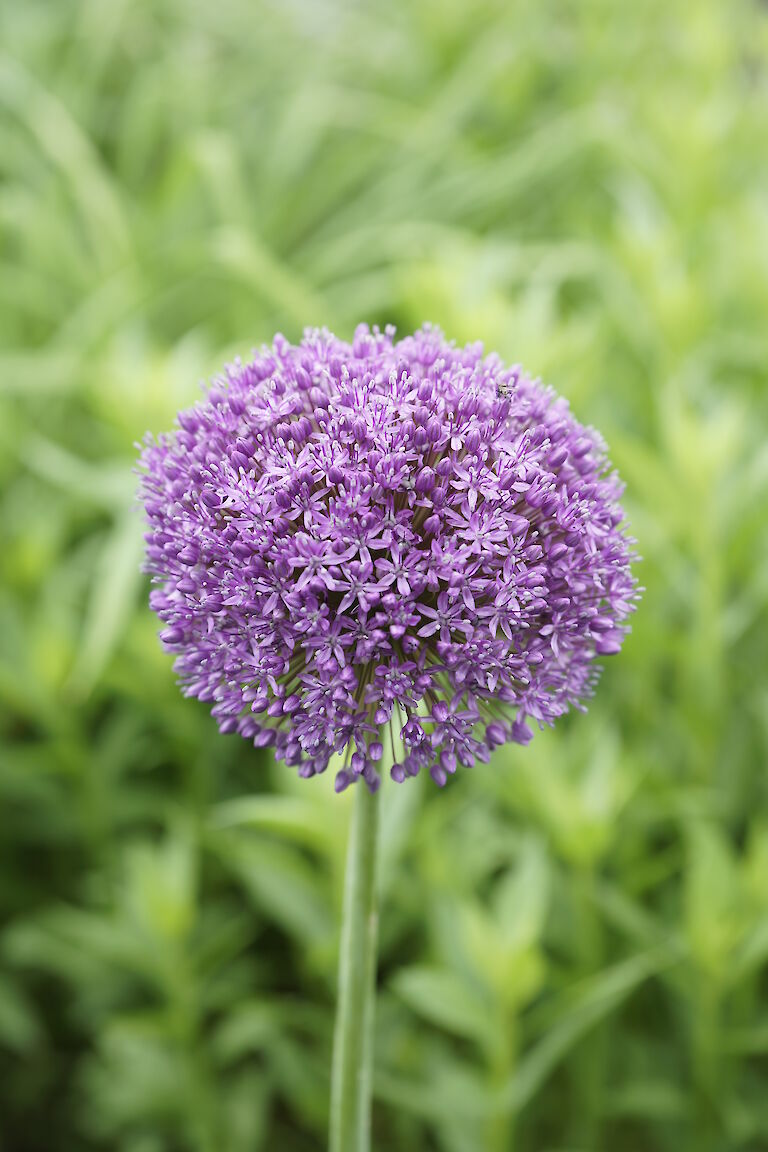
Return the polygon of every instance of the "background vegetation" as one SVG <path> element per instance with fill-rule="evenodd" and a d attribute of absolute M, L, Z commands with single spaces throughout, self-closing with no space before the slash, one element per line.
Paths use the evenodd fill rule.
<path fill-rule="evenodd" d="M 163 430 L 223 361 L 282 331 L 293 338 L 314 322 L 348 335 L 361 317 L 407 330 L 430 318 L 458 340 L 476 339 L 543 375 L 605 434 L 624 479 L 647 592 L 624 654 L 610 663 L 591 710 L 436 791 L 427 780 L 385 790 L 382 946 L 376 1058 L 375 1149 L 402 1152 L 758 1152 L 768 1148 L 768 12 L 757 0 L 642 0 L 638 4 L 299 0 L 28 0 L 0 8 L 0 1146 L 3 1152 L 301 1152 L 324 1148 L 338 916 L 347 806 L 325 779 L 303 783 L 235 737 L 219 738 L 204 706 L 180 698 L 149 613 L 131 466 L 144 429 Z"/>

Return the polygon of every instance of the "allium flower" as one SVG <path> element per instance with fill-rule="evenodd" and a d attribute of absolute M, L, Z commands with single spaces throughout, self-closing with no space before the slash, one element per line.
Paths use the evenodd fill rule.
<path fill-rule="evenodd" d="M 325 771 L 332 754 L 347 752 L 336 790 L 362 776 L 372 790 L 380 782 L 376 766 L 394 731 L 391 776 L 399 781 L 426 768 L 441 786 L 459 763 L 468 767 L 509 740 L 524 744 L 533 736 L 528 720 L 546 725 L 591 694 L 598 673 L 595 657 L 618 653 L 637 594 L 630 568 L 632 545 L 622 530 L 621 489 L 598 434 L 576 422 L 563 399 L 476 345 L 458 349 L 429 326 L 395 344 L 392 332 L 360 326 L 351 345 L 324 331 L 308 331 L 298 347 L 279 336 L 249 364 L 235 363 L 195 407 L 179 414 L 176 430 L 146 444 L 142 457 L 142 495 L 149 523 L 147 567 L 158 585 L 150 595 L 186 693 L 210 702 L 220 728 L 267 746 L 306 777 Z"/>

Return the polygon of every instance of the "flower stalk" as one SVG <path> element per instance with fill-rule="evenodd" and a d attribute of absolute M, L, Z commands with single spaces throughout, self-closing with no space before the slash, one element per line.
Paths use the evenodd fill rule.
<path fill-rule="evenodd" d="M 359 781 L 354 789 L 346 864 L 339 965 L 337 1009 L 334 1037 L 329 1152 L 370 1152 L 371 1089 L 377 934 L 376 873 L 379 796 Z"/>

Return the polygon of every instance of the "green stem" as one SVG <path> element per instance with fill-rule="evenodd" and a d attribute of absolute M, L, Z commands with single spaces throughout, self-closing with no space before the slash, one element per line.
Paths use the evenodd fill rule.
<path fill-rule="evenodd" d="M 514 1073 L 516 1049 L 515 1035 L 516 1025 L 516 1008 L 509 1008 L 506 1013 L 500 1013 L 498 1024 L 498 1032 L 490 1052 L 488 1067 L 490 1087 L 494 1093 L 503 1094 L 505 1088 Z M 487 1133 L 487 1152 L 513 1152 L 515 1141 L 515 1114 L 509 1109 L 494 1112 L 489 1121 Z"/>
<path fill-rule="evenodd" d="M 346 867 L 339 966 L 337 1014 L 335 1024 L 331 1095 L 330 1152 L 370 1152 L 371 1083 L 377 924 L 376 897 L 376 875 L 378 796 L 370 793 L 362 779 L 355 783 Z"/>

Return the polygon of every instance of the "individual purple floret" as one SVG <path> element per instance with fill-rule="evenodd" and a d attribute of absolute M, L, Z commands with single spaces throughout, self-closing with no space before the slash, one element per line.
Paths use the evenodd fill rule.
<path fill-rule="evenodd" d="M 166 626 L 161 634 L 187 694 L 209 702 L 222 732 L 239 732 L 308 776 L 324 771 L 333 753 L 346 753 L 337 791 L 362 776 L 372 790 L 379 784 L 377 762 L 392 748 L 392 777 L 399 782 L 426 767 L 440 786 L 460 763 L 468 767 L 508 740 L 526 744 L 533 736 L 528 720 L 547 725 L 591 694 L 599 672 L 594 657 L 618 653 L 637 594 L 630 568 L 633 544 L 622 531 L 621 484 L 609 467 L 600 435 L 576 422 L 563 398 L 474 345 L 458 349 L 430 326 L 396 343 L 393 331 L 358 327 L 351 345 L 322 330 L 309 330 L 298 347 L 279 336 L 249 364 L 234 363 L 194 408 L 180 413 L 175 431 L 147 442 L 141 458 L 142 494 L 148 519 L 147 568 L 157 582 L 150 603 Z"/>

